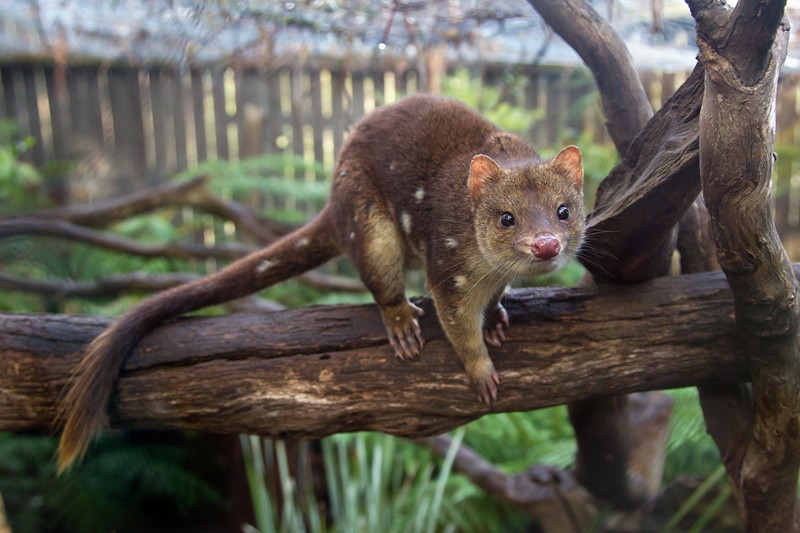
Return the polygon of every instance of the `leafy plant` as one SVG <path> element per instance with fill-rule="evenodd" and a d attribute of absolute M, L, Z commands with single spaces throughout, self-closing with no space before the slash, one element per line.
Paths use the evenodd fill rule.
<path fill-rule="evenodd" d="M 444 496 L 450 493 L 452 464 L 464 433 L 461 429 L 455 433 L 451 447 L 443 461 L 431 460 L 430 453 L 400 439 L 384 435 L 364 433 L 332 436 L 321 441 L 328 499 L 324 506 L 311 494 L 301 494 L 296 491 L 296 482 L 289 472 L 285 443 L 244 436 L 241 439 L 257 521 L 256 526 L 247 529 L 263 533 L 286 532 L 403 532 L 426 533 L 456 530 L 457 514 L 442 511 L 454 502 Z M 271 493 L 265 481 L 264 453 L 274 453 L 276 457 L 282 508 L 276 509 L 277 494 Z M 327 510 L 330 520 L 321 514 L 323 507 Z"/>
<path fill-rule="evenodd" d="M 185 447 L 166 444 L 134 444 L 109 435 L 99 439 L 82 462 L 64 475 L 57 476 L 53 459 L 57 443 L 55 438 L 0 433 L 0 488 L 12 529 L 17 533 L 123 531 L 140 531 L 154 528 L 163 517 L 148 516 L 140 511 L 146 503 L 152 506 L 157 502 L 169 514 L 186 517 L 192 513 L 209 514 L 208 510 L 220 510 L 223 503 L 220 493 L 195 473 L 196 463 Z"/>
<path fill-rule="evenodd" d="M 505 98 L 507 92 L 518 96 L 523 91 L 527 82 L 527 78 L 520 76 L 509 76 L 505 81 L 505 91 L 499 86 L 493 86 L 485 84 L 468 69 L 458 69 L 454 74 L 445 78 L 443 89 L 444 94 L 466 103 L 480 112 L 502 129 L 522 134 L 546 115 L 543 109 L 529 109 L 518 105 L 514 105 Z"/>
<path fill-rule="evenodd" d="M 41 200 L 42 190 L 42 177 L 38 170 L 31 164 L 21 161 L 22 154 L 35 145 L 35 139 L 30 136 L 21 136 L 15 122 L 7 120 L 0 120 L 0 207 L 3 211 L 8 212 L 19 210 L 27 210 Z"/>

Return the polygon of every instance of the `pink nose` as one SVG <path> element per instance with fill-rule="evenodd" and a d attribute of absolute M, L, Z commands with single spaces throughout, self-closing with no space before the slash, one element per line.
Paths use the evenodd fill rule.
<path fill-rule="evenodd" d="M 552 258 L 558 255 L 562 249 L 559 241 L 552 233 L 542 233 L 536 236 L 536 237 L 531 245 L 531 251 L 536 258 L 544 260 Z"/>

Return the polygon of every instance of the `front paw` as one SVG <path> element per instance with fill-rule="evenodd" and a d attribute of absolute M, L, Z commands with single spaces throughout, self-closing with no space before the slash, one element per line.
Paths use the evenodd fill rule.
<path fill-rule="evenodd" d="M 401 359 L 410 359 L 418 356 L 423 345 L 424 341 L 419 324 L 418 317 L 424 316 L 424 311 L 410 302 L 405 302 L 396 306 L 381 308 L 382 316 L 388 339 L 395 351 L 396 356 Z"/>
<path fill-rule="evenodd" d="M 500 348 L 502 341 L 506 340 L 505 330 L 509 327 L 509 317 L 504 307 L 498 303 L 496 307 L 487 311 L 484 321 L 483 333 L 485 342 L 490 345 Z"/>
<path fill-rule="evenodd" d="M 498 398 L 498 388 L 500 383 L 499 376 L 492 362 L 488 360 L 488 365 L 484 364 L 477 368 L 471 368 L 466 370 L 481 402 L 487 405 L 491 405 Z"/>

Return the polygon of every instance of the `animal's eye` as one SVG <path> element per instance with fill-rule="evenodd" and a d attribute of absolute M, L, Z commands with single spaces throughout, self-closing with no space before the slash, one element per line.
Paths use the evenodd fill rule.
<path fill-rule="evenodd" d="M 570 216 L 569 209 L 563 204 L 558 207 L 557 212 L 557 217 L 561 220 L 565 220 L 569 219 Z"/>
<path fill-rule="evenodd" d="M 500 217 L 500 221 L 501 225 L 505 227 L 509 227 L 514 226 L 515 222 L 515 218 L 512 214 L 508 212 L 504 212 Z"/>

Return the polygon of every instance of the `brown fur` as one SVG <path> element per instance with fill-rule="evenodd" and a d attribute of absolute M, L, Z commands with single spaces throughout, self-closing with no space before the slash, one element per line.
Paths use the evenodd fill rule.
<path fill-rule="evenodd" d="M 423 343 L 417 318 L 423 313 L 405 295 L 404 268 L 409 265 L 422 265 L 443 327 L 483 400 L 489 402 L 496 397 L 499 380 L 484 343 L 499 344 L 509 320 L 499 301 L 513 276 L 550 273 L 576 254 L 583 235 L 582 170 L 578 148 L 567 147 L 551 162 L 540 161 L 535 151 L 514 135 L 499 131 L 494 125 L 462 104 L 441 97 L 415 96 L 376 110 L 356 125 L 338 159 L 329 202 L 323 211 L 304 227 L 263 250 L 239 260 L 218 273 L 149 298 L 127 312 L 89 346 L 62 405 L 65 422 L 58 458 L 62 469 L 83 454 L 94 432 L 105 423 L 105 410 L 121 365 L 138 340 L 165 320 L 199 308 L 241 297 L 317 266 L 343 252 L 352 260 L 380 307 L 389 339 L 401 359 L 418 355 Z M 542 261 L 532 254 L 534 239 L 546 232 L 559 240 L 562 253 Z M 502 213 L 513 213 L 515 224 L 509 228 L 500 223 Z M 570 219 L 560 220 L 556 213 L 562 204 L 570 210 Z"/>

